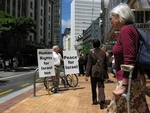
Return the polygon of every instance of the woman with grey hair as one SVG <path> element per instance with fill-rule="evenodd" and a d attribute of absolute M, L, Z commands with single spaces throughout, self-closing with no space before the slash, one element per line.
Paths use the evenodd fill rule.
<path fill-rule="evenodd" d="M 115 60 L 115 63 L 116 77 L 118 81 L 119 87 L 118 85 L 114 91 L 113 89 L 113 94 L 115 98 L 116 105 L 115 113 L 127 113 L 127 103 L 125 98 L 121 96 L 122 94 L 127 92 L 129 74 L 130 73 L 122 70 L 121 71 L 120 65 L 123 64 L 130 65 L 134 66 L 132 77 L 130 101 L 130 112 L 133 113 L 149 113 L 147 102 L 146 103 L 145 90 L 146 86 L 145 77 L 141 72 L 136 61 L 136 57 L 138 52 L 139 46 L 139 37 L 138 33 L 133 25 L 130 25 L 134 23 L 134 16 L 131 10 L 128 5 L 124 3 L 121 3 L 111 10 L 110 15 L 110 21 L 114 28 L 114 30 L 119 30 L 120 32 L 119 36 L 118 37 L 117 42 L 113 48 L 113 52 Z M 114 113 L 111 105 L 110 105 L 107 110 L 108 112 L 109 113 Z"/>

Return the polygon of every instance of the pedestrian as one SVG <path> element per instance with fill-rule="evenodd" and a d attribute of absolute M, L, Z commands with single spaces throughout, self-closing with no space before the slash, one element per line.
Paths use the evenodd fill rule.
<path fill-rule="evenodd" d="M 56 44 L 54 47 L 53 45 L 53 54 L 54 64 L 55 72 L 55 76 L 52 76 L 53 83 L 54 89 L 53 88 L 54 93 L 58 92 L 59 90 L 59 83 L 60 71 L 61 61 L 63 61 L 61 54 L 59 52 L 59 48 Z"/>
<path fill-rule="evenodd" d="M 115 79 L 116 75 L 115 64 L 115 59 L 113 54 L 112 57 L 112 73 L 115 75 L 113 76 Z"/>
<path fill-rule="evenodd" d="M 97 74 L 99 73 L 95 73 L 93 72 L 98 72 L 100 69 L 101 73 L 106 69 L 106 56 L 105 52 L 101 49 L 99 48 L 100 46 L 100 41 L 98 40 L 94 40 L 93 44 L 94 50 L 90 52 L 89 51 L 87 65 L 86 69 L 86 73 L 85 80 L 88 81 L 88 77 L 90 76 L 91 81 L 91 85 L 92 97 L 93 105 L 98 105 L 96 104 L 100 103 L 100 108 L 102 109 L 104 108 L 105 100 L 104 84 L 104 78 L 102 74 L 100 75 Z M 102 66 L 102 67 L 95 68 L 96 64 L 96 63 L 101 63 L 97 65 Z M 97 85 L 98 87 L 98 95 L 97 92 Z M 94 59 L 98 58 L 97 59 L 97 60 Z"/>
<path fill-rule="evenodd" d="M 78 61 L 79 63 L 79 76 L 82 76 L 80 75 L 84 76 L 84 66 L 85 62 L 84 57 L 81 53 Z"/>
<path fill-rule="evenodd" d="M 121 84 L 120 88 L 115 88 L 117 89 L 113 90 L 113 95 L 115 96 L 116 108 L 116 113 L 127 113 L 127 102 L 125 98 L 120 95 L 127 92 L 127 90 L 129 74 L 128 72 L 121 70 L 120 65 L 123 64 L 130 65 L 134 66 L 131 85 L 130 106 L 131 113 L 149 113 L 148 106 L 146 100 L 145 93 L 146 83 L 145 76 L 143 75 L 139 72 L 140 68 L 141 67 L 138 67 L 136 60 L 139 47 L 139 36 L 136 30 L 133 26 L 129 25 L 134 23 L 134 15 L 133 13 L 127 4 L 123 3 L 121 3 L 118 5 L 110 11 L 110 21 L 113 26 L 114 30 L 120 30 L 120 34 L 119 35 L 116 43 L 114 47 L 113 48 L 113 52 L 115 60 L 116 77 L 118 81 L 118 85 L 119 83 Z M 108 109 L 108 113 L 112 112 Z"/>
<path fill-rule="evenodd" d="M 10 71 L 10 67 L 9 69 L 10 64 L 9 59 L 6 59 L 5 62 L 5 66 L 4 71 Z"/>
<path fill-rule="evenodd" d="M 88 53 L 86 53 L 85 56 L 84 60 L 85 58 L 85 69 L 86 69 L 88 58 Z"/>
<path fill-rule="evenodd" d="M 0 61 L 2 66 L 2 70 L 4 70 L 4 62 L 3 58 L 0 58 Z"/>
<path fill-rule="evenodd" d="M 13 70 L 16 71 L 18 70 L 18 66 L 19 64 L 18 59 L 19 58 L 15 57 L 13 59 Z"/>

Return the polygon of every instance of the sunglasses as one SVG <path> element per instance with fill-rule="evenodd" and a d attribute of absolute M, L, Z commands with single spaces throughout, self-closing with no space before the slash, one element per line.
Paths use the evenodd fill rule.
<path fill-rule="evenodd" d="M 112 17 L 110 17 L 109 19 L 111 22 L 112 18 Z"/>

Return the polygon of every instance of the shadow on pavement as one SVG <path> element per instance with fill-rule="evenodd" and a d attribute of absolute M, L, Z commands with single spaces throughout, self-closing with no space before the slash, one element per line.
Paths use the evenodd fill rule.
<path fill-rule="evenodd" d="M 0 80 L 0 86 L 5 85 L 8 81 L 9 80 Z"/>

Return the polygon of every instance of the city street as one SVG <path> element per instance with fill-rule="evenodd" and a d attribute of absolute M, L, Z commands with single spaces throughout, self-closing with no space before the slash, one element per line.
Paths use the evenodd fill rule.
<path fill-rule="evenodd" d="M 36 94 L 34 97 L 33 92 L 33 87 L 25 91 L 23 91 L 18 95 L 15 96 L 15 97 L 0 104 L 0 113 L 19 113 L 23 111 L 23 112 L 28 113 L 104 113 L 106 112 L 106 108 L 102 110 L 100 109 L 99 105 L 90 105 L 92 104 L 91 97 L 91 93 L 90 82 L 85 81 L 84 76 L 80 76 L 79 79 L 79 83 L 75 90 L 72 88 L 68 88 L 60 87 L 60 89 L 59 93 L 50 93 L 50 96 L 48 93 L 45 89 L 43 84 L 40 84 L 36 86 Z M 109 74 L 109 75 L 111 82 L 107 83 L 105 83 L 106 103 L 108 105 L 112 97 L 112 90 L 115 88 L 116 84 L 116 79 L 115 77 L 114 79 L 112 74 Z M 150 78 L 149 80 L 146 76 L 147 88 L 149 88 L 150 86 Z M 150 107 L 150 97 L 146 95 L 146 98 L 148 103 L 149 109 Z"/>
<path fill-rule="evenodd" d="M 17 72 L 9 71 L 5 72 L 1 70 L 0 73 L 0 100 L 5 97 L 9 95 L 13 95 L 11 94 L 14 93 L 18 91 L 18 92 L 22 92 L 19 90 L 21 90 L 30 86 L 33 85 L 34 81 L 33 78 L 34 80 L 34 70 L 32 69 L 21 69 Z M 38 83 L 39 82 L 42 82 L 42 79 L 41 78 L 37 78 Z M 1 104 L 3 102 L 1 101 L 0 101 Z M 12 97 L 10 96 L 9 96 L 10 98 Z"/>

